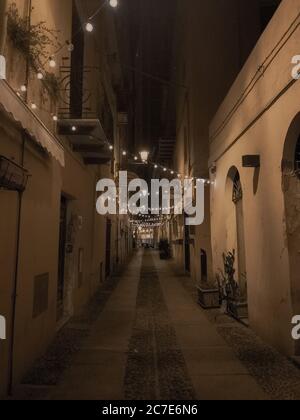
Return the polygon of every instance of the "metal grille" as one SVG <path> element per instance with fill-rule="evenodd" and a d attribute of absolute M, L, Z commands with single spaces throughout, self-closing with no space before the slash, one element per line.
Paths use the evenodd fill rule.
<path fill-rule="evenodd" d="M 243 199 L 243 192 L 239 174 L 237 173 L 234 179 L 233 186 L 233 194 L 232 201 L 236 204 Z"/>

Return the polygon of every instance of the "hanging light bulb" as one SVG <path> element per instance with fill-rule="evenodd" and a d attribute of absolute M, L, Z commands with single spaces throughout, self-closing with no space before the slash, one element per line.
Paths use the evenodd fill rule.
<path fill-rule="evenodd" d="M 53 121 L 57 122 L 58 121 L 58 117 L 55 115 L 53 115 L 52 119 L 53 117 Z"/>
<path fill-rule="evenodd" d="M 135 155 L 134 160 L 137 161 L 138 159 L 137 155 L 136 157 Z"/>
<path fill-rule="evenodd" d="M 94 28 L 93 24 L 91 22 L 87 22 L 89 23 L 86 23 L 85 27 L 86 31 L 90 33 L 93 32 Z"/>
<path fill-rule="evenodd" d="M 158 167 L 158 165 L 155 165 L 154 168 L 157 169 Z"/>
<path fill-rule="evenodd" d="M 127 152 L 125 151 L 123 151 L 122 155 L 125 156 L 127 156 Z"/>
<path fill-rule="evenodd" d="M 38 109 L 37 108 L 37 105 L 34 103 L 31 104 L 31 109 L 34 110 Z"/>
<path fill-rule="evenodd" d="M 110 0 L 109 3 L 111 7 L 116 8 L 118 5 L 118 0 Z"/>
<path fill-rule="evenodd" d="M 74 44 L 72 42 L 68 41 L 66 42 L 67 44 L 67 48 L 69 52 L 73 52 L 75 47 L 74 48 Z"/>
<path fill-rule="evenodd" d="M 42 80 L 44 77 L 43 73 L 40 71 L 37 73 L 37 76 L 38 80 Z"/>
<path fill-rule="evenodd" d="M 27 86 L 26 85 L 22 85 L 20 89 L 22 93 L 23 92 L 26 92 L 27 90 Z"/>
<path fill-rule="evenodd" d="M 77 127 L 76 126 L 72 126 L 72 131 L 75 132 L 77 131 Z"/>
<path fill-rule="evenodd" d="M 167 168 L 164 168 L 163 171 L 166 172 L 167 170 Z"/>
<path fill-rule="evenodd" d="M 49 61 L 49 65 L 51 68 L 55 68 L 56 66 L 56 62 L 54 58 L 52 57 L 50 57 Z"/>
<path fill-rule="evenodd" d="M 109 151 L 110 149 L 111 151 L 114 149 L 113 145 L 110 145 L 109 147 Z"/>

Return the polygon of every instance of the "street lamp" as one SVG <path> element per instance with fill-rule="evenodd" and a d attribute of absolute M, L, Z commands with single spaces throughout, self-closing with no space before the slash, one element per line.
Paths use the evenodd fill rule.
<path fill-rule="evenodd" d="M 150 153 L 146 151 L 142 151 L 141 153 L 140 151 L 141 158 L 143 162 L 147 162 L 148 160 L 149 154 Z"/>

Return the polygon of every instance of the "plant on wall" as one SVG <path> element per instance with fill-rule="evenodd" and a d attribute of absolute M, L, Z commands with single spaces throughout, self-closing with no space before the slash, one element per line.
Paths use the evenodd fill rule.
<path fill-rule="evenodd" d="M 52 73 L 46 72 L 42 82 L 44 89 L 46 90 L 50 97 L 54 102 L 58 100 L 59 99 L 60 89 L 60 83 L 57 77 Z"/>
<path fill-rule="evenodd" d="M 12 3 L 8 9 L 7 32 L 10 39 L 13 45 L 23 56 L 28 63 L 31 70 L 37 73 L 43 69 L 43 62 L 49 58 L 49 48 L 56 50 L 60 47 L 58 40 L 57 32 L 46 27 L 45 22 L 41 21 L 36 24 L 31 24 L 29 17 L 21 17 L 15 3 Z M 43 71 L 46 75 L 42 81 L 45 88 L 53 100 L 57 100 L 59 93 L 59 82 L 57 77 L 53 74 Z"/>
<path fill-rule="evenodd" d="M 221 278 L 221 286 L 224 292 L 225 298 L 229 298 L 237 301 L 240 297 L 240 289 L 238 284 L 235 279 L 235 273 L 236 271 L 234 267 L 235 265 L 235 250 L 231 251 L 233 252 L 224 253 L 223 256 L 224 271 L 220 270 Z"/>

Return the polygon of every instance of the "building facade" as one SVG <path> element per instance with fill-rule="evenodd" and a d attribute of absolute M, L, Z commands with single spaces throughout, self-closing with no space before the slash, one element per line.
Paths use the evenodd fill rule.
<path fill-rule="evenodd" d="M 131 250 L 130 227 L 127 219 L 101 217 L 96 212 L 96 182 L 103 177 L 114 179 L 119 165 L 119 144 L 128 141 L 127 123 L 119 116 L 127 110 L 118 104 L 124 81 L 117 61 L 108 59 L 118 53 L 114 22 L 109 10 L 104 10 L 96 19 L 96 36 L 83 30 L 85 20 L 97 6 L 97 2 L 64 1 L 52 0 L 30 0 L 1 1 L 1 53 L 6 59 L 6 80 L 0 80 L 0 153 L 1 157 L 0 224 L 1 249 L 0 312 L 6 319 L 7 339 L 0 342 L 0 395 L 4 395 L 13 384 L 19 383 L 36 358 L 44 352 L 58 330 L 87 303 L 101 285 L 129 255 Z M 31 41 L 37 41 L 38 48 L 30 50 L 20 37 L 31 29 Z"/>
<path fill-rule="evenodd" d="M 291 319 L 300 311 L 299 286 L 299 228 L 300 224 L 299 211 L 299 129 L 299 81 L 294 77 L 297 73 L 293 57 L 299 54 L 299 20 L 300 0 L 285 0 L 281 4 L 256 46 L 211 123 L 210 130 L 210 154 L 209 163 L 214 184 L 211 190 L 211 211 L 213 266 L 215 273 L 222 264 L 222 253 L 235 249 L 237 257 L 236 267 L 239 283 L 245 273 L 250 326 L 263 338 L 288 355 L 299 355 L 299 344 L 291 338 Z"/>
<path fill-rule="evenodd" d="M 234 1 L 219 2 L 221 1 L 201 2 L 192 0 L 187 2 L 178 1 L 178 5 L 174 46 L 174 74 L 173 79 L 176 83 L 176 107 L 177 111 L 176 140 L 174 158 L 175 170 L 185 176 L 208 179 L 209 175 L 208 165 L 209 151 L 209 127 L 210 121 L 260 35 L 260 14 L 259 1 L 244 2 Z M 212 261 L 210 215 L 210 189 L 206 186 L 205 199 L 205 221 L 203 225 L 191 228 L 186 227 L 184 217 L 176 217 L 172 229 L 173 254 L 178 265 L 191 275 L 193 280 L 198 283 L 213 279 L 214 275 Z"/>

